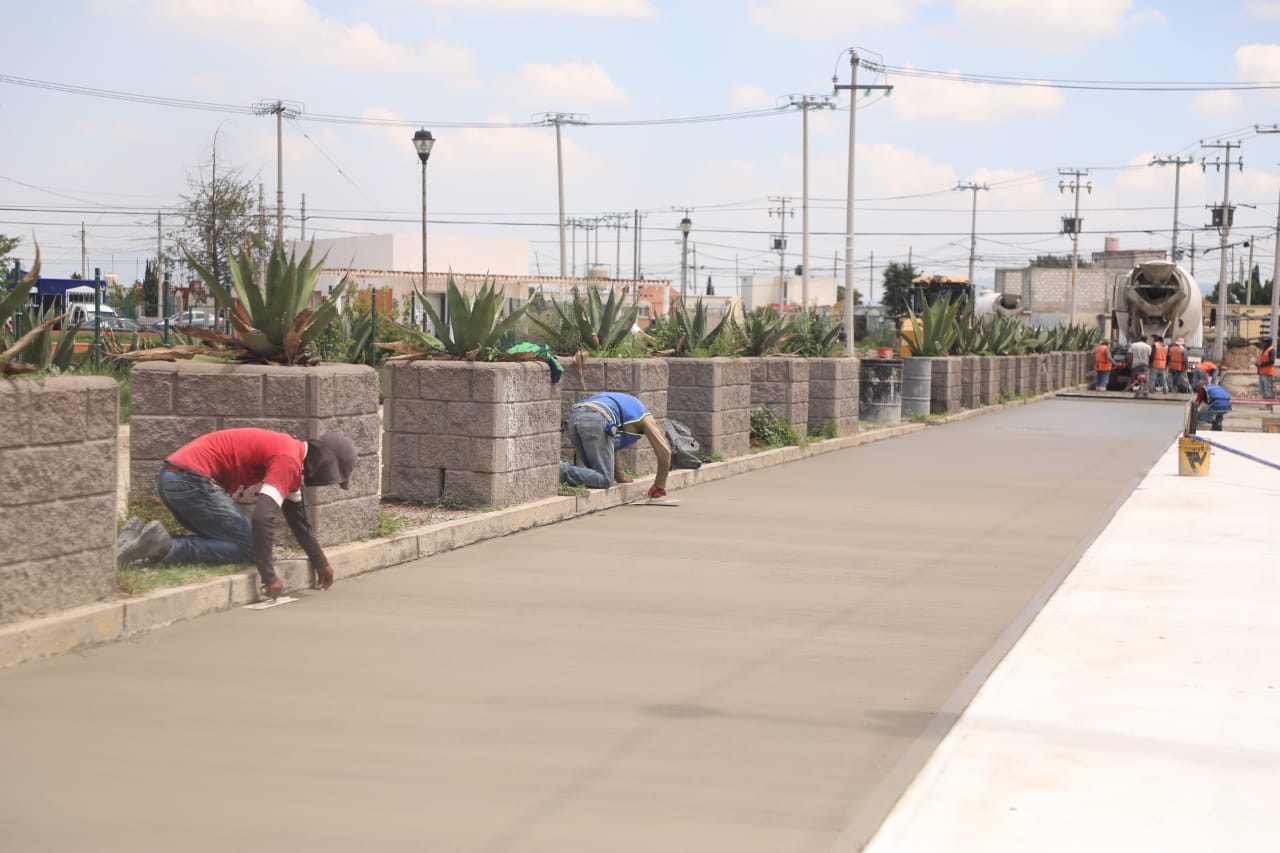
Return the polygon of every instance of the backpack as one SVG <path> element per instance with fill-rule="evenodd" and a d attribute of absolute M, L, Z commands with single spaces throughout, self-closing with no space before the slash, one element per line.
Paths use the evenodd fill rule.
<path fill-rule="evenodd" d="M 681 422 L 668 418 L 665 422 L 664 434 L 671 451 L 673 468 L 681 468 L 696 469 L 700 467 L 703 461 L 696 455 L 701 446 L 688 427 Z"/>

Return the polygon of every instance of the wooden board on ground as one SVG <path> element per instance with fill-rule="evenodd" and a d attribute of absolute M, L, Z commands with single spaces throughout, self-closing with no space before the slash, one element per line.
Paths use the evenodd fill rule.
<path fill-rule="evenodd" d="M 680 506 L 680 499 L 646 499 L 634 501 L 630 505 L 663 506 Z"/>
<path fill-rule="evenodd" d="M 246 605 L 243 609 L 261 610 L 268 609 L 297 601 L 297 597 L 283 596 L 275 599 L 259 602 L 254 604 Z"/>

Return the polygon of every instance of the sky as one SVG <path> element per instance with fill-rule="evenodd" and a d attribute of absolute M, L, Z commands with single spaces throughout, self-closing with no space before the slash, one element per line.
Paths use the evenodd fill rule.
<path fill-rule="evenodd" d="M 1086 258 L 1114 233 L 1125 249 L 1168 249 L 1174 224 L 1175 166 L 1149 166 L 1154 157 L 1191 159 L 1180 171 L 1179 246 L 1187 253 L 1195 235 L 1195 275 L 1206 292 L 1218 281 L 1218 234 L 1204 226 L 1223 195 L 1222 142 L 1232 141 L 1231 202 L 1237 206 L 1231 242 L 1254 240 L 1254 263 L 1271 278 L 1280 187 L 1280 134 L 1261 133 L 1280 123 L 1280 0 L 1136 0 L 194 0 L 49 0 L 8 7 L 0 64 L 0 233 L 23 238 L 16 255 L 28 262 L 38 240 L 46 276 L 80 271 L 82 222 L 87 265 L 133 281 L 156 251 L 158 213 L 165 240 L 175 239 L 188 180 L 208 172 L 216 137 L 218 164 L 262 183 L 272 215 L 277 194 L 276 119 L 252 108 L 279 100 L 297 111 L 282 133 L 286 238 L 298 237 L 304 193 L 307 237 L 421 231 L 421 167 L 410 139 L 421 126 L 438 139 L 427 166 L 430 233 L 523 238 L 530 242 L 530 273 L 559 273 L 555 128 L 538 123 L 548 113 L 571 114 L 584 123 L 562 126 L 566 216 L 589 221 L 612 214 L 627 227 L 575 230 L 579 270 L 591 254 L 614 275 L 632 276 L 635 212 L 639 210 L 641 275 L 680 280 L 680 218 L 690 217 L 691 281 L 732 293 L 736 274 L 777 272 L 780 259 L 770 246 L 785 222 L 788 271 L 802 261 L 804 120 L 788 96 L 815 96 L 820 105 L 808 111 L 809 270 L 815 275 L 844 274 L 849 121 L 847 91 L 825 108 L 834 81 L 849 84 L 851 48 L 863 62 L 858 81 L 893 87 L 857 99 L 855 286 L 878 300 L 885 263 L 910 261 L 925 274 L 966 275 L 969 261 L 971 205 L 976 199 L 975 281 L 989 287 L 995 268 L 1019 267 L 1040 254 L 1070 255 L 1073 245 L 1060 229 L 1074 202 L 1061 171 L 1082 169 L 1080 254 Z"/>

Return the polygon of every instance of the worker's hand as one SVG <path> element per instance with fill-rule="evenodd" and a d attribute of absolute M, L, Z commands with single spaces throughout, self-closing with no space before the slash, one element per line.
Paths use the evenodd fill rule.
<path fill-rule="evenodd" d="M 278 576 L 275 580 L 268 584 L 262 586 L 262 595 L 267 598 L 274 599 L 278 598 L 283 592 L 283 582 Z"/>
<path fill-rule="evenodd" d="M 321 590 L 327 590 L 333 585 L 334 579 L 334 572 L 331 567 L 327 566 L 315 570 L 315 588 Z"/>
<path fill-rule="evenodd" d="M 648 490 L 648 497 L 651 499 L 658 499 L 665 498 L 667 494 L 666 490 L 655 485 Z"/>

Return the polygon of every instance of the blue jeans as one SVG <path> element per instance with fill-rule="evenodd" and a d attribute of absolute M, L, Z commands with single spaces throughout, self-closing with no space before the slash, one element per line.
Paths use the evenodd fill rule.
<path fill-rule="evenodd" d="M 615 450 L 613 437 L 606 432 L 608 422 L 601 413 L 585 407 L 572 410 L 568 421 L 567 432 L 578 459 L 587 467 L 575 466 L 562 461 L 560 465 L 560 479 L 570 485 L 598 489 L 608 489 L 613 482 Z"/>
<path fill-rule="evenodd" d="M 1167 375 L 1167 368 L 1150 368 L 1150 382 L 1149 384 L 1152 389 L 1158 388 L 1163 391 L 1169 390 Z"/>
<path fill-rule="evenodd" d="M 1204 423 L 1211 423 L 1216 422 L 1221 423 L 1221 420 L 1231 409 L 1213 409 L 1207 404 L 1200 404 L 1197 413 L 1197 421 Z"/>
<path fill-rule="evenodd" d="M 1187 383 L 1186 371 L 1169 370 L 1169 387 L 1171 391 L 1180 391 L 1189 390 L 1189 386 Z"/>
<path fill-rule="evenodd" d="M 1274 397 L 1274 375 L 1269 375 L 1259 374 L 1258 376 L 1262 397 L 1269 399 Z"/>
<path fill-rule="evenodd" d="M 251 526 L 240 507 L 223 488 L 207 477 L 186 471 L 173 471 L 163 464 L 157 478 L 157 491 L 161 500 L 179 522 L 196 535 L 173 537 L 171 547 L 161 564 L 233 564 L 254 562 L 251 541 Z"/>
<path fill-rule="evenodd" d="M 1105 391 L 1107 387 L 1111 373 L 1111 371 L 1102 371 L 1097 371 L 1096 390 L 1101 391 Z"/>

